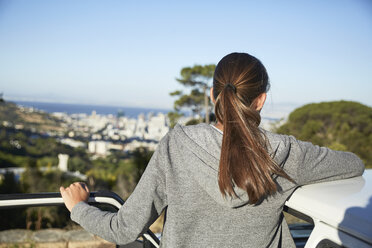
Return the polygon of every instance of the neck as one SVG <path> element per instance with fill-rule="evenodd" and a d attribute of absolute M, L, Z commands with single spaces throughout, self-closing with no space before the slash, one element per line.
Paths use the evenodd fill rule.
<path fill-rule="evenodd" d="M 217 122 L 214 126 L 220 130 L 223 131 L 223 125 L 221 123 Z"/>

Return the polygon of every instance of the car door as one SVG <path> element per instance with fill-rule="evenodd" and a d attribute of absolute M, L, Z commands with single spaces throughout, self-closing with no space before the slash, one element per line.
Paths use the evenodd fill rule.
<path fill-rule="evenodd" d="M 64 206 L 63 200 L 60 193 L 33 193 L 31 194 L 0 194 L 0 211 L 5 209 L 24 208 L 30 207 L 53 206 Z M 106 191 L 101 192 L 91 192 L 88 201 L 89 204 L 98 205 L 96 204 L 109 206 L 117 211 L 121 207 L 124 202 L 118 195 L 112 192 Z M 132 243 L 125 245 L 116 245 L 116 247 L 125 248 L 155 248 L 159 247 L 160 242 L 156 235 L 149 230 L 143 234 L 141 238 Z"/>

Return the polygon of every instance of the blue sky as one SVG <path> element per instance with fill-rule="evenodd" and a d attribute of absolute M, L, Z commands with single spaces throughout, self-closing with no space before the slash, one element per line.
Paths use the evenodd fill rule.
<path fill-rule="evenodd" d="M 259 1 L 99 1 L 0 0 L 0 90 L 6 99 L 147 107 L 172 108 L 174 99 L 168 93 L 182 88 L 175 80 L 182 67 L 198 64 L 216 63 L 225 55 L 231 52 L 247 52 L 259 58 L 267 68 L 272 85 L 268 100 L 269 104 L 294 103 L 299 104 L 343 99 L 356 101 L 372 106 L 372 2 L 368 0 Z"/>

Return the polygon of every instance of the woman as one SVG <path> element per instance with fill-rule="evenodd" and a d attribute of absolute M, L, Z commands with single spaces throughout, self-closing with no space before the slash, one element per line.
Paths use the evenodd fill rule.
<path fill-rule="evenodd" d="M 335 151 L 306 142 L 298 141 L 294 137 L 270 133 L 259 128 L 260 118 L 259 113 L 264 104 L 269 86 L 266 70 L 260 61 L 251 55 L 243 53 L 233 53 L 224 57 L 218 64 L 215 71 L 211 96 L 212 100 L 215 104 L 215 112 L 218 121 L 216 125 L 201 124 L 193 126 L 182 126 L 178 125 L 161 140 L 142 177 L 135 190 L 117 213 L 104 212 L 84 202 L 88 199 L 88 189 L 77 182 L 66 189 L 61 186 L 61 192 L 67 207 L 71 212 L 71 218 L 89 231 L 117 244 L 125 244 L 133 241 L 149 227 L 162 211 L 166 210 L 167 216 L 162 235 L 161 247 L 295 247 L 282 213 L 284 203 L 297 186 L 316 182 L 341 179 L 361 175 L 365 167 L 358 157 L 351 153 Z"/>

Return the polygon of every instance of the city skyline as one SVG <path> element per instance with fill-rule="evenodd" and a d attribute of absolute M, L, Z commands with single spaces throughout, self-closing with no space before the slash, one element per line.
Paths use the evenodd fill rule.
<path fill-rule="evenodd" d="M 137 107 L 151 107 L 171 109 L 175 99 L 168 94 L 182 87 L 175 79 L 183 67 L 198 64 L 215 64 L 225 55 L 231 52 L 247 52 L 259 58 L 267 68 L 271 81 L 271 87 L 266 108 L 285 102 L 300 105 L 312 102 L 339 100 L 353 100 L 372 106 L 370 95 L 372 91 L 372 51 L 370 47 L 372 40 L 372 4 L 368 1 L 314 1 L 310 2 L 284 1 L 279 3 L 274 1 L 256 2 L 232 1 L 228 3 L 207 1 L 169 2 L 91 1 L 49 1 L 38 0 L 32 1 L 0 1 L 0 10 L 0 87 L 5 99 L 14 100 Z"/>

